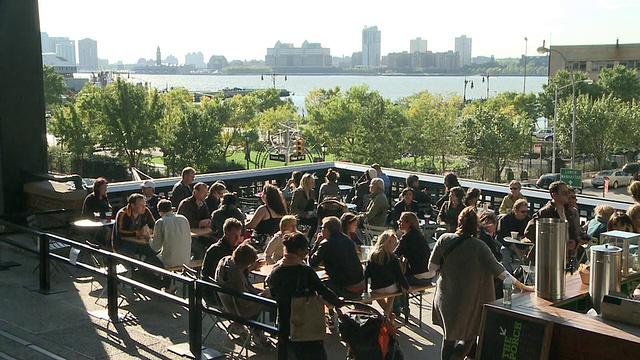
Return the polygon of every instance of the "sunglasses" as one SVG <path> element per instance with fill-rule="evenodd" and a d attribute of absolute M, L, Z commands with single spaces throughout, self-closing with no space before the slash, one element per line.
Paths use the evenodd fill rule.
<path fill-rule="evenodd" d="M 510 190 L 519 190 L 522 188 L 516 187 L 511 187 Z"/>

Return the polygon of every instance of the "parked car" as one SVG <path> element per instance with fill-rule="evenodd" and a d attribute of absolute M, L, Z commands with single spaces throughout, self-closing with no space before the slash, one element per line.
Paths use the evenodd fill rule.
<path fill-rule="evenodd" d="M 538 188 L 535 183 L 529 182 L 521 182 L 521 187 L 524 188 L 531 188 L 536 189 Z"/>
<path fill-rule="evenodd" d="M 640 180 L 640 163 L 636 162 L 632 163 L 629 163 L 625 165 L 622 169 L 622 171 L 633 176 L 633 179 L 638 180 Z"/>
<path fill-rule="evenodd" d="M 551 141 L 553 140 L 554 133 L 552 129 L 541 129 L 543 130 L 539 130 L 533 134 L 538 140 Z"/>
<path fill-rule="evenodd" d="M 539 188 L 544 189 L 548 189 L 550 184 L 556 181 L 560 181 L 560 174 L 558 173 L 549 173 L 543 175 L 537 180 L 536 185 Z"/>
<path fill-rule="evenodd" d="M 594 188 L 597 188 L 601 186 L 604 186 L 605 180 L 608 180 L 610 188 L 616 189 L 620 186 L 625 186 L 629 184 L 633 180 L 633 176 L 621 170 L 604 170 L 599 172 L 592 176 L 591 183 Z"/>

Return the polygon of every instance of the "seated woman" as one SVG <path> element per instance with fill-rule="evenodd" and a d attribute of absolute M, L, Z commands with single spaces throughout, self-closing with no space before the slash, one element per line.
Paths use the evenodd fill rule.
<path fill-rule="evenodd" d="M 210 186 L 208 194 L 206 198 L 205 197 L 205 202 L 209 210 L 209 211 L 213 212 L 219 208 L 223 195 L 227 192 L 226 187 L 224 183 L 220 181 L 216 181 Z"/>
<path fill-rule="evenodd" d="M 419 224 L 417 216 L 411 212 L 405 212 L 400 215 L 399 226 L 403 234 L 400 238 L 397 246 L 393 253 L 397 256 L 404 258 L 407 262 L 405 273 L 408 283 L 413 286 L 423 286 L 431 284 L 431 278 L 436 274 L 428 271 L 427 266 L 430 253 L 429 243 L 422 233 Z"/>
<path fill-rule="evenodd" d="M 335 169 L 329 168 L 325 176 L 325 182 L 320 186 L 318 198 L 318 203 L 321 203 L 326 197 L 330 197 L 337 200 L 342 201 L 342 197 L 337 181 L 339 178 L 339 174 Z"/>
<path fill-rule="evenodd" d="M 261 294 L 261 290 L 254 287 L 247 277 L 249 267 L 255 263 L 257 259 L 257 251 L 246 241 L 238 246 L 230 256 L 226 256 L 221 259 L 216 269 L 214 279 L 218 285 L 241 292 L 247 292 L 255 294 Z M 229 313 L 253 320 L 257 320 L 260 313 L 264 305 L 250 301 L 238 299 L 229 294 L 219 293 L 220 300 L 225 311 Z M 269 344 L 262 331 L 252 329 L 252 339 L 255 344 L 259 346 L 263 346 Z M 232 327 L 229 331 L 243 331 L 240 325 L 240 329 Z"/>
<path fill-rule="evenodd" d="M 287 215 L 281 218 L 280 225 L 280 231 L 276 232 L 274 236 L 269 241 L 265 249 L 265 258 L 266 264 L 274 264 L 283 258 L 284 248 L 283 241 L 285 234 L 295 232 L 297 225 L 297 219 L 291 215 Z"/>
<path fill-rule="evenodd" d="M 254 229 L 260 245 L 264 246 L 266 239 L 276 233 L 279 229 L 280 220 L 287 214 L 285 202 L 280 189 L 274 185 L 269 184 L 265 184 L 263 189 L 262 198 L 264 205 L 259 206 L 256 210 L 253 217 L 250 222 L 246 224 L 246 229 Z"/>
<path fill-rule="evenodd" d="M 403 212 L 411 212 L 416 213 L 420 217 L 419 205 L 417 201 L 414 200 L 414 193 L 412 188 L 408 187 L 403 189 L 400 195 L 400 200 L 394 205 L 393 210 L 390 216 L 390 224 L 396 231 L 398 228 L 398 221 L 400 217 Z"/>
<path fill-rule="evenodd" d="M 313 238 L 316 232 L 318 220 L 315 213 L 315 181 L 312 174 L 306 173 L 302 177 L 299 187 L 294 190 L 291 205 L 291 215 L 295 215 L 298 220 L 300 225 L 309 225 L 309 238 Z"/>
<path fill-rule="evenodd" d="M 476 188 L 469 188 L 466 193 L 464 197 L 462 202 L 463 202 L 465 206 L 477 206 L 478 202 L 480 199 L 481 194 L 481 190 Z"/>
<path fill-rule="evenodd" d="M 517 200 L 522 199 L 526 199 L 521 193 L 521 183 L 516 180 L 512 180 L 509 184 L 510 193 L 504 197 L 499 208 L 499 213 L 500 215 L 511 213 L 513 206 Z"/>
<path fill-rule="evenodd" d="M 630 217 L 624 212 L 620 211 L 616 211 L 610 218 L 607 224 L 607 231 L 617 230 L 622 231 L 629 232 L 633 232 L 633 223 Z"/>
<path fill-rule="evenodd" d="M 599 205 L 594 208 L 595 217 L 588 222 L 587 227 L 587 235 L 592 238 L 595 238 L 599 240 L 601 232 L 607 232 L 607 224 L 614 211 L 614 208 L 608 205 Z"/>
<path fill-rule="evenodd" d="M 398 283 L 404 290 L 409 291 L 409 285 L 401 269 L 399 259 L 393 252 L 399 242 L 393 230 L 387 230 L 380 235 L 366 265 L 365 272 L 365 281 L 371 278 L 371 289 L 372 293 L 381 294 L 393 294 L 399 292 Z M 384 311 L 385 316 L 392 321 L 395 319 L 395 315 L 392 311 L 393 299 L 381 299 L 377 301 Z"/>
<path fill-rule="evenodd" d="M 211 219 L 211 229 L 214 231 L 212 235 L 216 238 L 220 239 L 223 235 L 223 225 L 226 220 L 227 219 L 232 217 L 238 219 L 244 226 L 245 220 L 245 216 L 237 207 L 237 198 L 235 193 L 226 193 L 222 198 L 221 206 L 212 212 Z M 244 233 L 244 227 L 241 232 Z"/>
<path fill-rule="evenodd" d="M 446 226 L 448 232 L 454 232 L 457 226 L 457 222 L 458 216 L 464 207 L 464 203 L 462 201 L 465 195 L 465 192 L 462 187 L 457 186 L 449 189 L 449 200 L 444 202 L 439 212 L 437 220 L 438 223 Z"/>
<path fill-rule="evenodd" d="M 358 217 L 352 213 L 348 212 L 343 214 L 340 218 L 341 224 L 341 229 L 342 233 L 346 234 L 354 243 L 357 249 L 364 244 L 364 243 L 357 233 L 358 223 Z"/>

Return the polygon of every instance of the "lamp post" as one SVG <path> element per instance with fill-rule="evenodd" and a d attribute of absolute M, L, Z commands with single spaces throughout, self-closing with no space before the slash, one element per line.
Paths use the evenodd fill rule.
<path fill-rule="evenodd" d="M 328 149 L 328 146 L 324 141 L 321 146 L 322 154 L 322 158 L 323 162 L 326 161 L 326 153 Z"/>
<path fill-rule="evenodd" d="M 487 101 L 489 97 L 490 85 L 490 76 L 488 73 L 485 75 L 483 75 L 482 80 L 483 84 L 485 81 L 485 77 L 486 79 L 486 99 Z"/>
<path fill-rule="evenodd" d="M 284 81 L 287 81 L 287 75 L 279 74 L 275 73 L 275 71 L 270 74 L 267 75 L 270 76 L 272 81 L 272 84 L 273 88 L 276 88 L 276 77 L 279 76 L 284 76 Z M 264 80 L 264 74 L 261 75 L 261 80 Z"/>
<path fill-rule="evenodd" d="M 473 89 L 474 87 L 473 81 L 471 80 L 467 80 L 465 75 L 464 79 L 464 83 L 463 100 L 463 107 L 466 106 L 466 94 L 467 84 L 471 83 L 470 84 L 470 89 Z"/>
<path fill-rule="evenodd" d="M 247 170 L 249 170 L 250 162 L 250 154 L 249 143 L 250 135 L 247 133 L 244 134 L 245 144 L 245 158 L 246 162 Z"/>
<path fill-rule="evenodd" d="M 527 66 L 527 58 L 528 42 L 528 38 L 524 36 L 525 44 L 524 63 L 524 67 L 523 86 L 523 93 L 527 94 L 526 93 L 526 86 Z"/>
<path fill-rule="evenodd" d="M 558 92 L 572 85 L 575 89 L 575 84 L 580 83 L 592 84 L 594 82 L 591 80 L 580 80 L 580 81 L 567 85 L 560 87 L 555 88 L 554 114 L 553 132 L 554 130 L 553 138 L 552 161 L 552 173 L 556 173 L 556 129 L 557 119 L 558 97 Z M 573 167 L 573 157 L 575 134 L 575 107 L 574 109 L 574 123 L 572 127 L 572 169 Z M 573 99 L 575 102 L 575 94 Z"/>
<path fill-rule="evenodd" d="M 575 145 L 576 141 L 575 137 L 576 133 L 576 112 L 577 114 L 576 89 L 572 63 L 569 67 L 570 78 L 572 89 L 573 113 L 572 128 L 571 151 L 571 169 L 573 169 L 575 165 Z M 564 62 L 565 69 L 569 63 L 565 56 L 559 51 L 555 49 L 547 48 L 542 46 L 537 49 L 538 53 L 542 54 L 554 52 L 561 56 Z"/>

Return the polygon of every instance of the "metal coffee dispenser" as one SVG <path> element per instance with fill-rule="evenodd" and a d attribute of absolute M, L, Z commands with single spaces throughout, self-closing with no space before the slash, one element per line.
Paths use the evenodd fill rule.
<path fill-rule="evenodd" d="M 611 231 L 605 232 L 600 235 L 600 244 L 608 244 L 622 248 L 621 265 L 622 276 L 628 276 L 640 271 L 640 266 L 638 263 L 638 246 L 640 238 L 640 234 L 615 230 L 617 231 Z"/>
<path fill-rule="evenodd" d="M 565 276 L 564 272 L 566 257 L 566 244 L 569 237 L 568 232 L 568 222 L 555 218 L 543 218 L 536 221 L 537 240 L 535 247 L 536 248 L 535 265 L 536 272 L 535 281 L 536 294 L 540 297 L 551 301 L 562 300 L 565 295 Z"/>
<path fill-rule="evenodd" d="M 607 244 L 603 245 L 593 246 L 590 248 L 591 254 L 590 259 L 590 274 L 589 291 L 594 307 L 599 314 L 601 311 L 601 304 L 603 297 L 611 292 L 620 292 L 621 276 L 620 266 L 622 249 L 619 247 Z"/>

